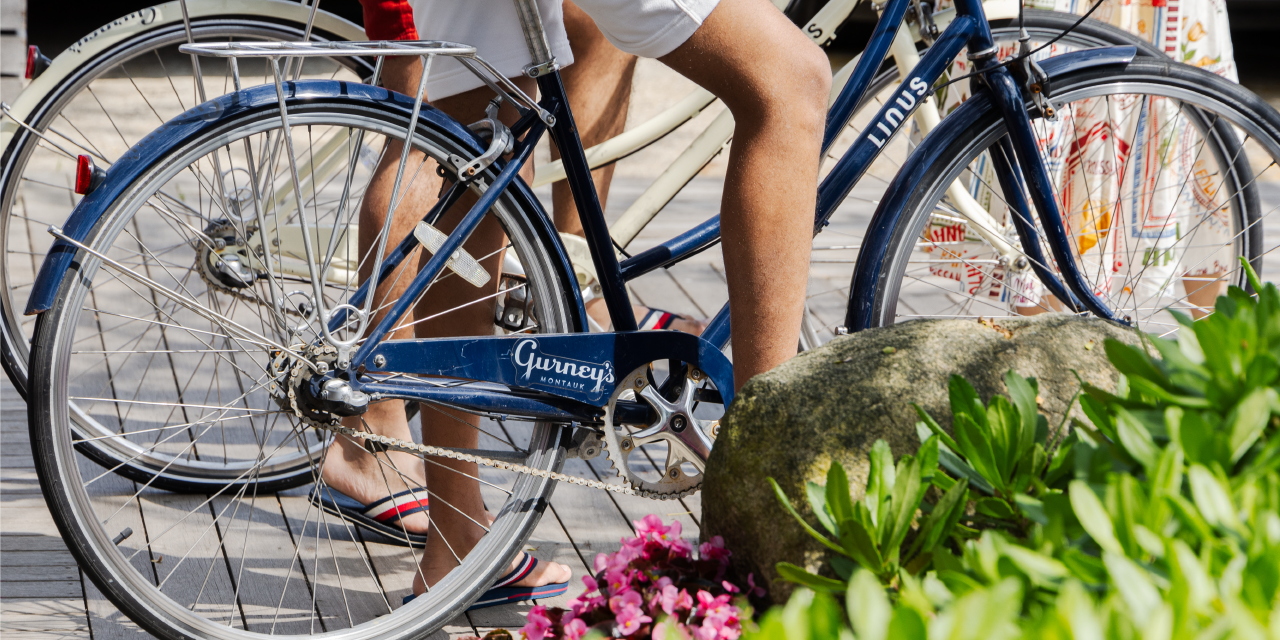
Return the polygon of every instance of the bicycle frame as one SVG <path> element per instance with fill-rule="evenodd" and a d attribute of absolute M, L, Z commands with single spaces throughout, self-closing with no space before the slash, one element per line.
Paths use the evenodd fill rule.
<path fill-rule="evenodd" d="M 527 416 L 542 419 L 596 421 L 615 381 L 631 371 L 625 368 L 662 360 L 676 360 L 700 369 L 714 382 L 726 406 L 733 401 L 732 368 L 721 351 L 729 339 L 728 307 L 721 310 L 701 338 L 675 332 L 636 332 L 625 282 L 703 251 L 719 240 L 718 216 L 661 245 L 620 262 L 613 251 L 603 215 L 558 72 L 553 65 L 533 70 L 544 98 L 534 105 L 524 96 L 515 102 L 525 114 L 511 131 L 525 138 L 516 145 L 511 160 L 493 163 L 499 171 L 484 194 L 416 276 L 402 296 L 337 372 L 315 377 L 313 385 L 337 375 L 348 380 L 352 389 L 377 399 L 396 398 L 424 400 L 482 414 Z M 421 340 L 384 340 L 399 320 L 442 271 L 504 189 L 519 188 L 515 176 L 547 128 L 559 146 L 605 299 L 618 332 L 559 336 L 521 335 Z M 1055 254 L 1070 255 L 1020 92 L 1007 71 L 981 55 L 995 48 L 979 0 L 958 0 L 956 17 L 897 90 L 897 100 L 885 105 L 820 186 L 814 230 L 820 230 L 889 137 L 924 102 L 931 87 L 963 48 L 976 52 L 991 84 L 999 89 L 988 96 L 999 104 L 1013 132 L 1011 162 L 1001 184 L 1020 185 L 1024 174 Z M 828 125 L 841 129 L 890 48 L 909 0 L 888 0 L 884 18 L 839 97 Z M 46 309 L 75 248 L 88 249 L 78 242 L 92 224 L 93 206 L 79 208 L 46 263 L 28 306 L 28 314 Z M 572 372 L 568 378 L 536 381 L 520 365 L 533 349 Z M 391 250 L 379 271 L 356 292 L 355 303 L 393 270 L 406 246 Z M 448 378 L 384 380 L 358 374 L 374 359 L 380 363 L 368 370 L 394 370 Z M 1068 275 L 1068 285 L 1088 307 L 1092 296 L 1079 273 Z M 579 332 L 587 327 L 580 292 L 571 303 Z M 870 252 L 862 252 L 855 278 L 874 277 L 874 269 L 864 264 Z M 1082 65 L 1114 63 L 1117 56 L 1079 56 Z M 563 247 L 557 247 L 562 270 L 572 273 Z M 473 355 L 464 365 L 443 355 L 469 353 Z M 1045 282 L 1053 292 L 1067 290 L 1054 279 Z M 476 383 L 454 385 L 459 374 Z M 345 312 L 332 316 L 333 324 L 345 320 Z M 579 384 L 572 376 L 598 384 Z M 1094 301 L 1106 318 L 1111 313 Z M 619 407 L 620 413 L 643 407 Z M 1018 214 L 1030 221 L 1025 207 Z M 901 195 L 889 193 L 885 201 Z"/>
<path fill-rule="evenodd" d="M 1075 264 L 1020 93 L 1009 72 L 994 62 L 995 46 L 980 0 L 957 0 L 956 17 L 897 89 L 896 100 L 883 106 L 869 125 L 819 187 L 814 233 L 823 226 L 894 133 L 929 96 L 931 88 L 963 49 L 980 65 L 1009 124 L 1015 156 L 1004 167 L 1015 175 L 1028 175 L 1033 200 L 1049 233 L 1050 245 L 1066 276 L 1073 296 L 1044 268 L 1045 284 L 1075 309 L 1081 306 L 1101 316 L 1114 319 L 1110 311 L 1096 298 Z M 566 173 L 614 327 L 619 335 L 637 330 L 625 282 L 651 271 L 683 260 L 719 242 L 719 216 L 714 217 L 674 239 L 620 262 L 613 250 L 609 233 L 558 70 L 546 49 L 530 38 L 535 57 L 529 75 L 537 75 L 543 109 L 556 117 L 547 127 L 562 152 Z M 518 135 L 527 127 L 528 135 L 481 200 L 470 211 L 352 358 L 350 371 L 355 371 L 372 356 L 405 312 L 444 268 L 449 255 L 463 243 L 500 192 L 510 183 L 542 133 L 541 123 L 522 124 L 512 131 Z M 868 46 L 828 116 L 824 152 L 851 117 L 890 48 L 911 0 L 888 0 Z M 699 340 L 718 350 L 728 344 L 730 322 L 727 304 L 715 317 Z M 496 381 L 511 378 L 492 369 L 476 379 Z M 1033 226 L 1022 240 L 1039 249 Z M 733 388 L 715 380 L 729 402 Z M 540 23 L 527 24 L 526 34 L 541 33 Z M 419 342 L 462 345 L 452 338 Z M 536 10 L 532 2 L 516 1 L 523 11 Z M 1018 211 L 1023 218 L 1030 219 L 1030 211 Z M 1020 177 L 1002 183 L 1021 184 Z M 513 338 L 485 339 L 489 343 Z M 578 397 L 588 403 L 599 399 Z M 551 65 L 550 72 L 535 73 Z"/>

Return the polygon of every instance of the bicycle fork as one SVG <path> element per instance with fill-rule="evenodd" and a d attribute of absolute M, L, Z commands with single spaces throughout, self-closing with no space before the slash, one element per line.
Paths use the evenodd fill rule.
<path fill-rule="evenodd" d="M 1040 153 L 1030 118 L 1017 83 L 1005 67 L 989 69 L 982 75 L 1006 123 L 1008 133 L 992 155 L 1006 200 L 1012 211 L 1012 216 L 1024 253 L 1032 262 L 1032 268 L 1046 288 L 1074 312 L 1086 310 L 1106 319 L 1128 324 L 1127 320 L 1118 318 L 1095 293 L 1072 254 L 1070 236 L 1067 231 L 1054 192 L 1052 182 Z M 1045 231 L 1052 256 L 1064 278 L 1060 279 L 1048 269 L 1023 191 L 1023 178 L 1028 182 L 1030 195 Z"/>

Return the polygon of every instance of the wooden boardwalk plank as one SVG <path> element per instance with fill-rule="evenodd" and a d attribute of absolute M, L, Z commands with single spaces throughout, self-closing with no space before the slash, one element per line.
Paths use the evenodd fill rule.
<path fill-rule="evenodd" d="M 18 579 L 12 577 L 17 574 L 11 572 L 30 567 L 47 567 L 53 569 L 78 566 L 73 557 L 66 550 L 56 551 L 28 550 L 22 548 L 21 550 L 5 552 L 3 556 L 3 566 L 7 568 L 0 576 L 0 580 Z"/>
<path fill-rule="evenodd" d="M 222 551 L 226 559 L 226 570 L 236 591 L 236 599 L 248 628 L 261 633 L 301 633 L 308 632 L 312 612 L 310 593 L 301 569 L 297 566 L 289 573 L 296 548 L 288 529 L 278 497 L 273 494 L 257 495 L 247 492 L 243 495 L 216 498 L 213 503 L 219 515 L 219 532 L 222 537 Z"/>
<path fill-rule="evenodd" d="M 280 497 L 291 530 L 300 550 L 300 566 L 306 573 L 315 591 L 313 595 L 319 615 L 329 629 L 349 628 L 352 619 L 363 621 L 388 612 L 389 608 L 361 540 L 354 530 L 354 526 L 313 506 L 305 494 Z"/>

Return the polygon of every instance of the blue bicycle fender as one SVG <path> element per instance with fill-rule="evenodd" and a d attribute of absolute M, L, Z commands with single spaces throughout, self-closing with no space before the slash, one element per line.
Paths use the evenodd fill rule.
<path fill-rule="evenodd" d="M 78 242 L 83 242 L 112 204 L 136 178 L 185 140 L 225 125 L 232 118 L 249 112 L 276 109 L 279 102 L 273 85 L 262 85 L 219 97 L 191 109 L 164 124 L 137 143 L 110 167 L 102 184 L 78 204 L 62 229 L 63 233 Z M 391 107 L 402 112 L 407 121 L 413 106 L 413 98 L 382 88 L 351 82 L 323 80 L 284 82 L 286 98 L 292 103 L 319 100 L 359 107 Z M 52 307 L 60 285 L 78 250 L 60 238 L 53 245 L 43 261 L 25 310 L 26 315 L 40 314 Z M 508 190 L 537 214 L 530 224 L 547 246 L 556 248 L 553 257 L 564 274 L 573 274 L 569 259 L 550 218 L 525 182 L 517 177 Z M 464 126 L 436 109 L 424 104 L 420 113 L 421 126 L 436 125 L 476 156 L 483 153 L 486 145 Z M 578 330 L 586 330 L 585 314 L 580 294 L 575 288 Z M 500 171 L 506 162 L 500 159 L 493 166 L 494 171 Z"/>
<path fill-rule="evenodd" d="M 852 280 L 851 293 L 845 324 L 851 332 L 871 327 L 874 295 L 878 287 L 886 286 L 883 268 L 892 233 L 905 213 L 907 203 L 916 186 L 923 181 L 924 175 L 933 162 L 959 135 L 991 110 L 997 109 L 989 94 L 982 92 L 970 98 L 944 119 L 943 123 L 927 136 L 908 158 L 892 181 L 880 203 L 864 236 Z M 1126 65 L 1138 54 L 1135 45 L 1092 49 L 1064 54 L 1039 62 L 1051 79 L 1086 69 L 1105 66 Z"/>

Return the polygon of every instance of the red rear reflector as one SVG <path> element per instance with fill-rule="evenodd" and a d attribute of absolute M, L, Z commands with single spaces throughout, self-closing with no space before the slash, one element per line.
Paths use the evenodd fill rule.
<path fill-rule="evenodd" d="M 25 71 L 25 78 L 29 80 L 33 80 L 39 77 L 51 64 L 51 60 L 40 53 L 39 47 L 31 44 L 28 48 Z"/>
<path fill-rule="evenodd" d="M 77 168 L 74 192 L 78 194 L 84 195 L 90 192 L 95 167 L 88 155 L 80 155 L 77 159 Z"/>
<path fill-rule="evenodd" d="M 25 71 L 25 78 L 29 80 L 34 78 L 35 70 L 36 62 L 40 54 L 38 48 L 31 44 L 28 49 Z"/>

